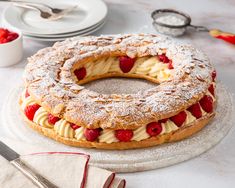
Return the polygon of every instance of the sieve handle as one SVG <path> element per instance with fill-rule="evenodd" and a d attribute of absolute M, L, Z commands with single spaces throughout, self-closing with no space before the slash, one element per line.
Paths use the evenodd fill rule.
<path fill-rule="evenodd" d="M 223 40 L 234 45 L 235 45 L 235 34 L 230 33 L 226 32 L 216 29 L 213 29 L 209 31 L 210 35 L 215 38 Z"/>

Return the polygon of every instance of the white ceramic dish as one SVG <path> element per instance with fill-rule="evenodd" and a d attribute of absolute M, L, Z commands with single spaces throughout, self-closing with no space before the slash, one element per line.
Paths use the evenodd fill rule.
<path fill-rule="evenodd" d="M 24 36 L 36 37 L 43 38 L 61 38 L 72 37 L 76 35 L 76 36 L 81 34 L 81 35 L 86 33 L 88 32 L 95 31 L 101 27 L 105 24 L 106 20 L 102 20 L 102 21 L 98 23 L 93 26 L 86 29 L 73 32 L 69 33 L 60 34 L 52 35 L 48 35 L 32 34 L 33 35 L 29 34 L 25 34 Z"/>
<path fill-rule="evenodd" d="M 5 9 L 3 13 L 3 20 L 11 26 L 11 28 L 16 28 L 22 31 L 23 34 L 33 35 L 34 34 L 56 34 L 67 33 L 85 29 L 90 27 L 98 23 L 104 19 L 107 15 L 107 6 L 103 1 L 99 0 L 63 0 L 59 1 L 41 0 L 37 0 L 38 3 L 44 3 L 49 5 L 53 7 L 63 8 L 73 6 L 77 4 L 78 8 L 63 18 L 59 20 L 55 21 L 51 21 L 44 19 L 40 17 L 38 12 L 34 11 L 11 6 Z M 33 2 L 33 0 L 29 0 Z"/>
<path fill-rule="evenodd" d="M 105 23 L 104 21 L 103 23 L 97 26 L 97 27 L 90 30 L 85 31 L 87 32 L 81 33 L 82 32 L 74 33 L 74 34 L 70 36 L 54 37 L 38 37 L 34 36 L 26 35 L 23 37 L 38 41 L 61 41 L 71 37 L 82 36 L 86 36 L 91 34 L 103 27 L 103 26 Z"/>
<path fill-rule="evenodd" d="M 0 67 L 5 67 L 13 65 L 17 63 L 19 63 L 23 56 L 23 46 L 22 33 L 18 30 L 10 29 L 10 31 L 13 31 L 19 34 L 18 38 L 10 42 L 2 44 L 0 44 Z"/>

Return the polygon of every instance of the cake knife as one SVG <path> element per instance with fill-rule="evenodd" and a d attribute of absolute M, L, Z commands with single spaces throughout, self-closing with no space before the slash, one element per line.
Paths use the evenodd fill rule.
<path fill-rule="evenodd" d="M 6 159 L 14 166 L 19 170 L 36 185 L 40 188 L 59 188 L 41 175 L 33 170 L 29 167 L 20 159 L 20 155 L 6 145 L 2 142 L 0 140 L 0 155 L 4 157 Z"/>

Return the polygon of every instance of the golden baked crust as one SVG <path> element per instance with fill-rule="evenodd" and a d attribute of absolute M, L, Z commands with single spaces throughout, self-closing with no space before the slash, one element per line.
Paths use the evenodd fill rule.
<path fill-rule="evenodd" d="M 200 51 L 188 45 L 177 44 L 166 38 L 154 35 L 144 34 L 134 34 L 130 35 L 117 35 L 109 36 L 73 38 L 56 44 L 52 47 L 42 49 L 28 60 L 24 76 L 25 90 L 20 100 L 20 104 L 25 121 L 34 129 L 44 135 L 67 145 L 90 148 L 111 149 L 126 149 L 147 147 L 180 140 L 188 137 L 202 129 L 214 117 L 216 100 L 215 91 L 215 72 L 207 57 Z M 94 80 L 111 77 L 143 78 L 157 84 L 153 88 L 140 91 L 134 94 L 101 94 L 87 89 L 81 85 Z M 128 71 L 123 65 L 123 58 L 128 60 L 125 65 L 132 64 Z"/>
<path fill-rule="evenodd" d="M 98 128 L 107 129 L 133 129 L 144 126 L 150 122 L 155 121 L 173 116 L 197 102 L 204 96 L 208 88 L 212 82 L 211 74 L 214 69 L 211 65 L 207 57 L 200 51 L 188 45 L 177 44 L 166 38 L 154 35 L 144 34 L 133 34 L 131 35 L 123 35 L 92 37 L 81 37 L 66 40 L 66 41 L 57 43 L 52 47 L 41 50 L 29 59 L 25 71 L 24 80 L 25 86 L 30 94 L 35 100 L 39 104 L 49 112 L 54 115 L 80 126 L 92 129 Z M 85 65 L 89 62 L 104 58 L 121 56 L 138 57 L 154 56 L 164 53 L 172 60 L 174 68 L 170 79 L 161 83 L 154 88 L 134 94 L 124 94 L 120 95 L 114 94 L 101 94 L 88 90 L 79 84 L 80 84 L 103 77 L 118 76 L 141 78 L 145 78 L 157 83 L 157 80 L 145 75 L 124 73 L 109 73 L 84 79 L 78 82 L 73 71 Z"/>
<path fill-rule="evenodd" d="M 79 141 L 79 140 L 62 137 L 55 133 L 56 132 L 52 129 L 46 128 L 38 125 L 33 122 L 28 120 L 26 116 L 22 113 L 23 118 L 31 128 L 43 135 L 66 145 L 78 147 L 92 148 L 105 149 L 109 149 L 122 150 L 127 149 L 142 148 L 154 146 L 159 145 L 165 143 L 179 141 L 183 139 L 187 138 L 194 134 L 198 132 L 209 123 L 209 121 L 213 118 L 215 114 L 213 113 L 207 115 L 195 121 L 194 123 L 170 133 L 161 135 L 140 141 L 123 142 L 107 143 L 94 142 L 84 141 Z"/>

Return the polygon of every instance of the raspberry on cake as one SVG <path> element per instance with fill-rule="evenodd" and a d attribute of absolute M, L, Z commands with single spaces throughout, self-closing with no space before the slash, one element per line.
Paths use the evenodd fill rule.
<path fill-rule="evenodd" d="M 200 51 L 189 45 L 178 44 L 167 38 L 148 34 L 127 34 L 125 35 L 118 35 L 94 37 L 81 37 L 68 39 L 62 42 L 58 42 L 52 47 L 41 50 L 28 59 L 24 77 L 25 89 L 20 98 L 20 104 L 25 121 L 34 129 L 40 133 L 57 141 L 71 146 L 92 148 L 111 149 L 127 149 L 148 147 L 184 139 L 196 133 L 206 126 L 215 115 L 216 91 L 216 72 L 206 56 Z M 87 89 L 83 84 L 97 79 L 115 77 L 142 78 L 157 84 L 153 88 L 132 94 L 101 94 Z"/>
<path fill-rule="evenodd" d="M 119 56 L 119 61 L 120 69 L 121 69 L 123 73 L 127 73 L 131 70 L 134 65 L 135 61 L 135 58 L 131 58 L 127 56 L 121 56 L 120 58 Z"/>
<path fill-rule="evenodd" d="M 49 123 L 54 125 L 56 122 L 60 120 L 60 118 L 52 115 L 52 114 L 49 113 L 48 116 L 48 121 Z"/>
<path fill-rule="evenodd" d="M 162 127 L 161 123 L 155 122 L 151 122 L 153 123 L 149 123 L 147 126 L 146 131 L 150 136 L 154 136 L 159 135 L 162 131 Z"/>
<path fill-rule="evenodd" d="M 28 119 L 32 121 L 36 112 L 40 107 L 41 106 L 37 104 L 34 104 L 26 106 L 26 108 L 24 110 L 25 114 Z"/>
<path fill-rule="evenodd" d="M 118 140 L 124 142 L 129 142 L 133 136 L 133 131 L 131 130 L 116 130 L 115 135 Z"/>

